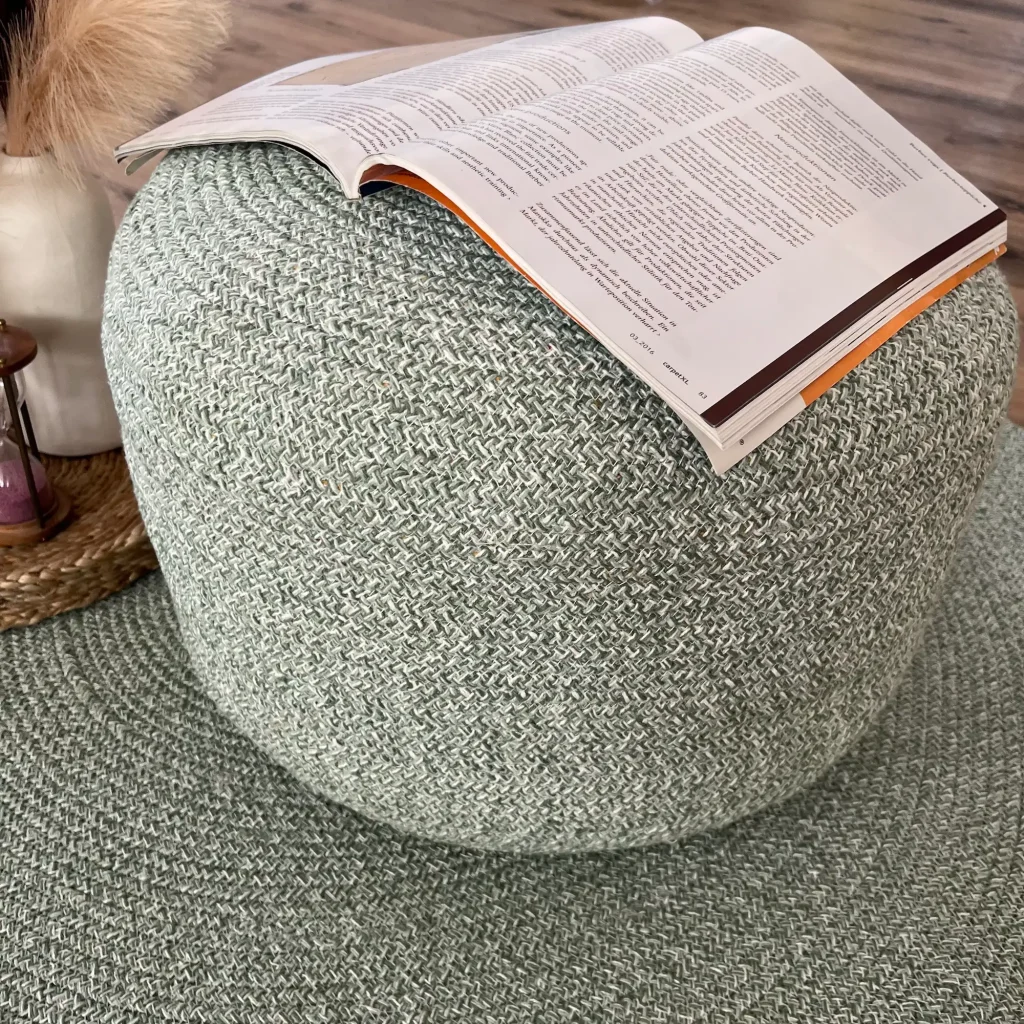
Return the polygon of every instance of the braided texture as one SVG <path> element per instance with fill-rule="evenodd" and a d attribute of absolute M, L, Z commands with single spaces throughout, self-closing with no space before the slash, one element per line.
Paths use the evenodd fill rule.
<path fill-rule="evenodd" d="M 1024 632 L 1024 432 L 1016 429 L 984 493 L 940 607 L 897 694 L 852 752 L 795 799 L 724 829 L 677 844 L 609 853 L 530 857 L 453 848 L 399 834 L 312 794 L 233 729 L 202 694 L 176 633 L 173 609 L 159 574 L 100 604 L 0 638 L 0 1019 L 6 1024 L 311 1024 L 686 1024 L 697 1021 L 733 1024 L 1019 1024 L 1024 1014 Z"/>
<path fill-rule="evenodd" d="M 804 787 L 845 751 L 880 709 L 903 670 L 988 462 L 1008 394 L 1017 342 L 1012 302 L 997 272 L 981 274 L 916 321 L 780 435 L 720 480 L 673 413 L 608 353 L 527 284 L 457 219 L 426 198 L 399 189 L 349 204 L 325 171 L 285 148 L 249 145 L 172 153 L 134 202 L 116 241 L 107 295 L 105 349 L 135 488 L 204 691 L 246 733 L 305 783 L 367 815 L 426 837 L 493 849 L 549 852 L 661 842 L 732 821 Z"/>
<path fill-rule="evenodd" d="M 3 551 L 0 572 L 0 630 L 31 624 L 75 608 L 83 607 L 124 588 L 140 576 L 156 567 L 156 558 L 141 520 L 124 457 L 119 450 L 82 458 L 44 457 L 44 463 L 51 481 L 69 497 L 75 514 L 70 525 L 43 545 L 26 545 Z"/>

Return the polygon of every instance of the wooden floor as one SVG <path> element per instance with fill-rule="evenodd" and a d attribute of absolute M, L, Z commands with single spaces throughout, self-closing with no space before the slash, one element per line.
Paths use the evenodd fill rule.
<path fill-rule="evenodd" d="M 1001 263 L 1012 284 L 1019 308 L 1024 309 L 1024 0 L 664 0 L 652 3 L 635 0 L 342 0 L 236 0 L 234 34 L 210 78 L 196 91 L 198 100 L 221 93 L 270 70 L 319 55 L 652 14 L 676 17 L 707 37 L 748 25 L 768 25 L 794 34 L 819 51 L 1007 211 L 1010 218 L 1010 251 Z M 114 169 L 107 175 L 116 206 L 121 209 L 142 178 L 125 179 Z M 1024 424 L 1024 374 L 1020 374 L 1011 414 Z"/>

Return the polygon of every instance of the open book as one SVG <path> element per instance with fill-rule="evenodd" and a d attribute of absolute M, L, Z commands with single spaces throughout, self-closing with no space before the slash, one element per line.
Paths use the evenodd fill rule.
<path fill-rule="evenodd" d="M 307 152 L 332 171 L 352 200 L 393 184 L 419 189 L 447 206 L 662 397 L 698 437 L 720 473 L 780 428 L 925 307 L 999 254 L 1006 237 L 1006 215 L 816 53 L 794 38 L 767 28 L 748 28 L 708 41 L 670 18 L 649 17 L 539 32 L 323 58 L 274 73 L 187 113 L 119 148 L 118 159 L 136 158 L 130 170 L 156 152 L 178 146 L 248 140 L 279 141 Z"/>

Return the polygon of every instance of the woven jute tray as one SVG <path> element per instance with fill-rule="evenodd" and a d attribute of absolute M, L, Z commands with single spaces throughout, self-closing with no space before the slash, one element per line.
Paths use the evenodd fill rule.
<path fill-rule="evenodd" d="M 70 498 L 73 508 L 71 524 L 47 542 L 0 549 L 0 631 L 37 622 L 66 611 L 86 606 L 122 589 L 158 564 L 139 514 L 123 454 L 117 451 L 86 458 L 69 459 L 44 456 L 43 461 L 52 483 Z"/>

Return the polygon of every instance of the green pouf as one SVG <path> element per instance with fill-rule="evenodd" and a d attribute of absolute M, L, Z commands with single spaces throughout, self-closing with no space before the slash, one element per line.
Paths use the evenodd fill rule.
<path fill-rule="evenodd" d="M 812 781 L 864 731 L 901 677 L 987 465 L 1007 396 L 1017 344 L 1012 303 L 997 271 L 984 272 L 923 315 L 775 439 L 720 480 L 672 412 L 445 210 L 402 189 L 350 204 L 324 170 L 285 148 L 250 145 L 172 153 L 131 207 L 115 246 L 107 302 L 105 351 L 136 488 L 203 691 L 259 746 L 311 787 L 371 817 L 431 839 L 511 851 L 563 851 L 651 844 L 724 824 L 781 799 Z"/>
<path fill-rule="evenodd" d="M 1024 1019 L 1024 606 L 1024 432 L 1016 431 L 983 497 L 936 617 L 895 697 L 855 749 L 801 796 L 718 832 L 677 844 L 613 853 L 526 857 L 458 849 L 405 837 L 312 794 L 235 732 L 200 693 L 158 576 L 94 608 L 0 636 L 0 1017 L 4 1024 L 187 1022 L 191 1024 L 614 1024 L 905 1022 L 1016 1024 Z"/>

